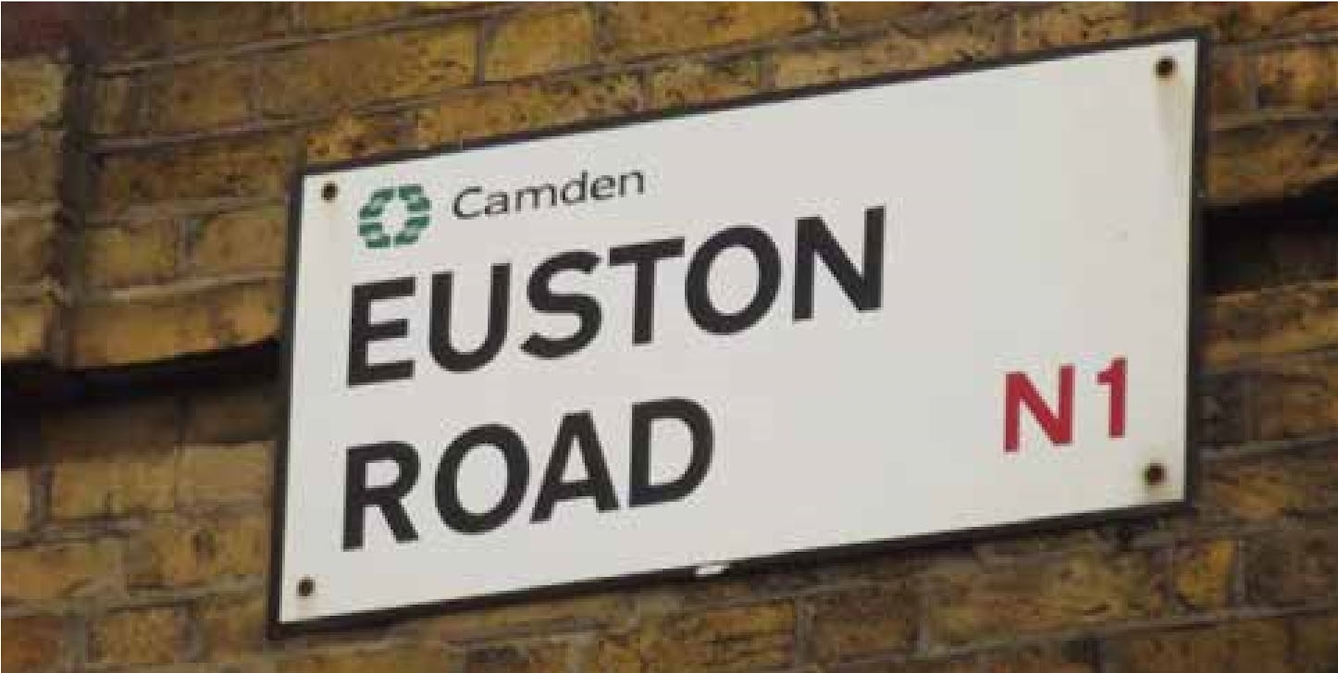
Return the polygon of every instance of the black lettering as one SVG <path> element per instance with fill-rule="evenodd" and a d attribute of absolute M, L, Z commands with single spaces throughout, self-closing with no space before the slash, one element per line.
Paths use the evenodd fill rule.
<path fill-rule="evenodd" d="M 636 194 L 643 194 L 645 190 L 645 177 L 641 171 L 630 171 L 619 176 L 619 190 L 620 196 L 626 196 L 628 193 L 628 182 L 634 179 L 636 184 Z"/>
<path fill-rule="evenodd" d="M 721 231 L 709 238 L 695 253 L 690 263 L 686 280 L 686 299 L 689 312 L 699 327 L 714 334 L 731 334 L 749 328 L 764 316 L 776 298 L 780 282 L 780 261 L 779 252 L 764 230 L 740 225 Z M 719 254 L 731 246 L 739 246 L 748 250 L 754 258 L 758 269 L 758 283 L 753 296 L 744 308 L 733 314 L 722 313 L 713 305 L 709 294 L 709 282 L 710 268 Z"/>
<path fill-rule="evenodd" d="M 572 205 L 584 202 L 587 197 L 589 179 L 589 175 L 588 171 L 583 170 L 579 177 L 572 179 L 565 183 L 561 191 L 561 198 L 564 204 Z M 572 188 L 575 188 L 575 192 L 571 192 Z"/>
<path fill-rule="evenodd" d="M 473 371 L 488 363 L 501 348 L 507 331 L 510 269 L 509 263 L 492 265 L 488 323 L 486 334 L 482 344 L 472 352 L 460 352 L 452 345 L 450 336 L 452 297 L 452 274 L 448 272 L 433 274 L 429 331 L 430 350 L 436 362 L 445 370 L 455 372 Z"/>
<path fill-rule="evenodd" d="M 672 398 L 635 404 L 632 410 L 629 506 L 653 505 L 680 499 L 694 491 L 704 480 L 712 459 L 714 439 L 710 418 L 704 409 L 694 401 L 678 398 Z M 651 464 L 651 425 L 655 420 L 680 420 L 688 429 L 691 436 L 691 455 L 688 466 L 677 479 L 659 484 L 650 484 Z"/>
<path fill-rule="evenodd" d="M 494 192 L 487 195 L 487 203 L 484 213 L 490 216 L 503 215 L 510 212 L 509 201 L 507 195 L 502 192 Z"/>
<path fill-rule="evenodd" d="M 457 218 L 464 219 L 470 219 L 478 216 L 483 212 L 478 210 L 471 212 L 466 212 L 462 207 L 462 203 L 467 195 L 474 194 L 481 194 L 483 190 L 477 186 L 472 186 L 460 192 L 457 196 L 453 203 L 453 211 Z"/>
<path fill-rule="evenodd" d="M 351 447 L 347 454 L 344 508 L 343 550 L 361 549 L 364 542 L 365 512 L 368 507 L 377 507 L 386 521 L 396 541 L 401 543 L 415 541 L 419 538 L 401 501 L 414 485 L 419 473 L 419 461 L 416 451 L 408 444 L 400 442 L 384 442 Z M 368 487 L 366 482 L 369 463 L 392 460 L 398 469 L 393 482 L 385 486 Z"/>
<path fill-rule="evenodd" d="M 634 344 L 650 343 L 653 332 L 653 318 L 655 283 L 655 263 L 666 258 L 682 256 L 684 251 L 684 238 L 676 238 L 611 248 L 609 252 L 609 263 L 611 267 L 632 263 L 635 268 L 634 315 Z"/>
<path fill-rule="evenodd" d="M 515 197 L 515 210 L 518 212 L 526 209 L 526 200 L 531 201 L 530 209 L 539 209 L 545 207 L 554 207 L 557 203 L 558 197 L 556 188 L 550 184 L 528 186 L 517 190 Z M 546 197 L 547 203 L 541 202 L 541 195 Z"/>
<path fill-rule="evenodd" d="M 571 313 L 578 318 L 580 325 L 576 332 L 566 338 L 549 338 L 536 333 L 530 336 L 521 346 L 522 350 L 539 358 L 556 358 L 571 354 L 585 347 L 598 333 L 602 320 L 601 309 L 596 300 L 588 295 L 577 293 L 553 293 L 549 284 L 553 276 L 562 271 L 573 270 L 589 274 L 598 263 L 599 259 L 595 254 L 584 251 L 572 251 L 557 255 L 544 261 L 531 275 L 528 285 L 528 298 L 535 310 L 544 313 Z"/>
<path fill-rule="evenodd" d="M 613 177 L 605 175 L 595 179 L 591 188 L 591 196 L 597 200 L 605 200 L 617 196 L 616 191 L 617 184 Z"/>
<path fill-rule="evenodd" d="M 520 437 L 507 427 L 491 424 L 474 428 L 461 435 L 449 445 L 443 455 L 437 471 L 435 496 L 437 508 L 444 524 L 457 532 L 472 534 L 488 532 L 505 523 L 518 508 L 528 483 L 529 466 L 525 447 Z M 460 467 L 469 451 L 484 444 L 494 446 L 502 453 L 506 466 L 506 485 L 502 497 L 491 509 L 477 514 L 466 510 L 460 501 L 457 487 Z"/>
<path fill-rule="evenodd" d="M 855 307 L 861 311 L 881 308 L 883 267 L 885 208 L 880 206 L 866 209 L 862 273 L 857 271 L 851 261 L 820 217 L 807 217 L 799 219 L 797 228 L 794 315 L 795 322 L 812 318 L 814 297 L 814 259 L 819 257 Z"/>
<path fill-rule="evenodd" d="M 558 430 L 553 449 L 538 495 L 531 521 L 537 523 L 550 519 L 556 502 L 580 498 L 594 497 L 597 510 L 601 512 L 617 509 L 618 505 L 611 478 L 590 412 L 579 412 L 565 415 Z M 573 444 L 578 446 L 586 472 L 586 478 L 570 482 L 562 481 L 570 457 Z"/>
<path fill-rule="evenodd" d="M 369 344 L 373 341 L 405 337 L 408 331 L 408 322 L 404 319 L 396 319 L 373 324 L 369 321 L 372 301 L 410 296 L 414 293 L 415 280 L 412 276 L 357 285 L 352 288 L 351 313 L 347 370 L 347 385 L 352 386 L 409 378 L 413 376 L 414 364 L 413 360 L 404 360 L 373 364 L 368 363 Z"/>

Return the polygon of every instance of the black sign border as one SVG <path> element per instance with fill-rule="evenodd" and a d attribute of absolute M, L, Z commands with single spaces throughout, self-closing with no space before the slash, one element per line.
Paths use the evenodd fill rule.
<path fill-rule="evenodd" d="M 1200 27 L 1150 35 L 1025 53 L 986 62 L 969 62 L 764 93 L 716 103 L 640 113 L 498 136 L 418 150 L 407 150 L 304 168 L 296 173 L 290 184 L 284 315 L 282 321 L 283 428 L 275 454 L 266 625 L 270 639 L 356 628 L 376 627 L 407 619 L 527 601 L 539 601 L 596 591 L 613 591 L 654 582 L 694 580 L 700 565 L 586 580 L 461 599 L 448 599 L 285 623 L 279 621 L 280 593 L 297 587 L 281 587 L 287 498 L 288 446 L 291 418 L 293 337 L 301 219 L 302 184 L 305 179 L 341 171 L 675 118 L 787 101 L 876 86 L 924 80 L 1187 40 L 1195 40 L 1197 57 L 1193 118 L 1188 298 L 1185 465 L 1183 499 L 1175 501 L 1028 520 L 1020 522 L 788 552 L 749 559 L 727 561 L 729 576 L 851 558 L 868 554 L 1088 526 L 1124 520 L 1182 513 L 1191 510 L 1200 486 L 1200 454 L 1196 439 L 1200 414 L 1197 386 L 1201 364 L 1204 272 L 1202 266 L 1202 202 L 1206 195 L 1203 181 L 1206 144 L 1209 32 Z M 375 569 L 367 577 L 374 582 Z"/>

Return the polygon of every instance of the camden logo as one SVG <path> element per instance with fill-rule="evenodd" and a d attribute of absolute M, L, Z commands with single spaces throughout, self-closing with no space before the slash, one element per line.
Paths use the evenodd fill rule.
<path fill-rule="evenodd" d="M 359 210 L 358 232 L 367 248 L 374 249 L 411 245 L 417 242 L 423 230 L 429 226 L 431 202 L 425 194 L 422 186 L 418 184 L 407 184 L 394 187 L 384 187 L 376 190 Z M 387 206 L 396 199 L 403 201 L 408 216 L 392 233 L 388 233 L 384 220 Z"/>

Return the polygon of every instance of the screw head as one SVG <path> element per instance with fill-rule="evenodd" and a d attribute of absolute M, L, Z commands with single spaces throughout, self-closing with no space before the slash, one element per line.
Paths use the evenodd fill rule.
<path fill-rule="evenodd" d="M 1145 468 L 1144 475 L 1145 483 L 1150 486 L 1158 485 L 1164 482 L 1166 478 L 1166 468 L 1160 463 L 1151 463 Z"/>
<path fill-rule="evenodd" d="M 1162 57 L 1157 62 L 1155 68 L 1157 76 L 1164 79 L 1169 77 L 1175 72 L 1175 61 L 1169 57 Z"/>
<path fill-rule="evenodd" d="M 322 188 L 321 193 L 322 198 L 327 201 L 332 201 L 337 197 L 339 189 L 334 183 L 330 182 L 325 184 Z"/>
<path fill-rule="evenodd" d="M 310 597 L 314 592 L 315 588 L 315 584 L 313 579 L 309 577 L 302 577 L 297 584 L 297 592 L 300 597 Z"/>

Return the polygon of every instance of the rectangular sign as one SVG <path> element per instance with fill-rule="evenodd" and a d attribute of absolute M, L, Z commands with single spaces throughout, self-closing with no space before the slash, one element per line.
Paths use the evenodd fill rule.
<path fill-rule="evenodd" d="M 1194 246 L 1202 37 L 1187 35 L 1051 54 L 1019 61 L 777 94 L 739 103 L 313 171 L 296 185 L 287 336 L 290 409 L 280 463 L 270 624 L 280 633 L 662 574 L 717 571 L 878 544 L 902 544 L 997 529 L 1168 510 L 1189 498 Z"/>

